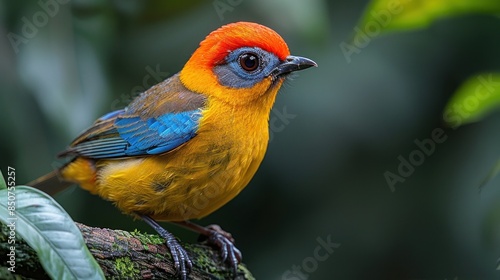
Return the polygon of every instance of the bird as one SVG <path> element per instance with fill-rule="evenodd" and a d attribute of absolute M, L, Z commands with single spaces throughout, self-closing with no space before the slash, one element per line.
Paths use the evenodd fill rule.
<path fill-rule="evenodd" d="M 163 238 L 171 254 L 177 275 L 182 279 L 187 279 L 193 264 L 186 251 L 171 233 L 159 225 L 159 221 L 171 222 L 195 231 L 207 238 L 207 242 L 219 249 L 223 261 L 228 263 L 234 273 L 242 258 L 241 252 L 234 246 L 234 237 L 216 225 L 204 227 L 189 220 L 203 218 L 221 207 L 240 193 L 253 177 L 265 155 L 269 140 L 269 117 L 278 92 L 286 79 L 293 72 L 318 66 L 313 60 L 298 56 L 292 56 L 284 39 L 271 28 L 252 22 L 236 22 L 225 25 L 209 33 L 179 72 L 139 94 L 125 108 L 111 112 L 99 118 L 57 156 L 69 159 L 65 165 L 27 184 L 46 191 L 51 195 L 73 184 L 77 184 L 82 188 L 112 203 L 123 212 L 145 221 Z"/>

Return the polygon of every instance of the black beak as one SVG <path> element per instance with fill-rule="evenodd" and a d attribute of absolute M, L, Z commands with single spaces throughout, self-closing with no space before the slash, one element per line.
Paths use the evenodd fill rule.
<path fill-rule="evenodd" d="M 288 74 L 295 71 L 306 69 L 312 67 L 317 67 L 317 65 L 314 61 L 307 58 L 296 56 L 288 56 L 285 61 L 280 64 L 275 68 L 271 71 L 270 75 L 276 77 Z"/>

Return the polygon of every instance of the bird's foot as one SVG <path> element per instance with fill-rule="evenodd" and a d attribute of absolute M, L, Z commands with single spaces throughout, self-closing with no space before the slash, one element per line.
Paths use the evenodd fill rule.
<path fill-rule="evenodd" d="M 207 244 L 214 246 L 219 248 L 220 252 L 223 262 L 227 262 L 231 266 L 234 275 L 236 275 L 237 267 L 242 259 L 242 255 L 240 251 L 234 246 L 234 239 L 231 234 L 223 230 L 220 226 L 216 225 L 212 225 L 205 227 L 209 232 L 206 240 Z"/>
<path fill-rule="evenodd" d="M 177 275 L 183 280 L 187 280 L 187 276 L 190 272 L 192 268 L 192 262 L 185 249 L 184 249 L 173 235 L 169 233 L 170 236 L 165 238 L 166 245 L 170 252 L 173 260 Z"/>
<path fill-rule="evenodd" d="M 159 225 L 155 220 L 148 216 L 144 215 L 139 216 L 154 229 L 156 230 L 159 235 L 165 239 L 165 243 L 171 254 L 176 272 L 177 275 L 183 280 L 187 280 L 187 275 L 191 272 L 192 266 L 192 262 L 186 251 L 180 244 L 173 234 L 172 234 Z"/>

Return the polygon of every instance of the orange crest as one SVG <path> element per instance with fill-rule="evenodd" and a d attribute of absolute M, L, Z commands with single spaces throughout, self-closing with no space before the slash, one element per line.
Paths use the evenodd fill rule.
<path fill-rule="evenodd" d="M 215 65 L 223 61 L 229 52 L 242 47 L 257 47 L 269 52 L 274 53 L 280 60 L 284 60 L 290 53 L 287 45 L 281 36 L 273 30 L 260 24 L 248 22 L 238 22 L 223 26 L 209 34 L 204 41 L 200 42 L 200 47 L 196 50 L 191 59 L 193 59 L 202 65 L 199 67 L 207 67 L 211 68 Z"/>

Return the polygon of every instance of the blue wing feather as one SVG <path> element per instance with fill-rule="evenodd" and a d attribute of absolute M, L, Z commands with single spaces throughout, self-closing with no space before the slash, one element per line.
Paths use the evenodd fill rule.
<path fill-rule="evenodd" d="M 159 154 L 169 151 L 185 143 L 195 136 L 201 114 L 201 110 L 193 110 L 191 111 L 176 113 L 170 113 L 154 118 L 144 119 L 140 117 L 124 117 L 116 116 L 114 123 L 113 132 L 111 137 L 99 138 L 81 143 L 72 148 L 80 155 L 92 158 L 115 158 L 120 157 Z"/>
<path fill-rule="evenodd" d="M 130 104 L 128 108 L 108 113 L 97 120 L 94 125 L 80 135 L 62 155 L 78 155 L 98 159 L 160 154 L 174 149 L 194 138 L 199 127 L 199 122 L 205 102 L 205 98 L 199 94 L 188 91 L 179 81 L 177 74 L 169 79 L 145 92 Z"/>
<path fill-rule="evenodd" d="M 125 155 L 130 156 L 145 154 L 157 154 L 166 152 L 173 149 L 186 142 L 190 139 L 194 137 L 198 128 L 198 123 L 201 116 L 201 110 L 193 110 L 191 111 L 165 114 L 161 116 L 144 120 L 139 117 L 127 118 L 118 118 L 115 123 L 120 137 L 130 145 L 125 152 Z"/>

